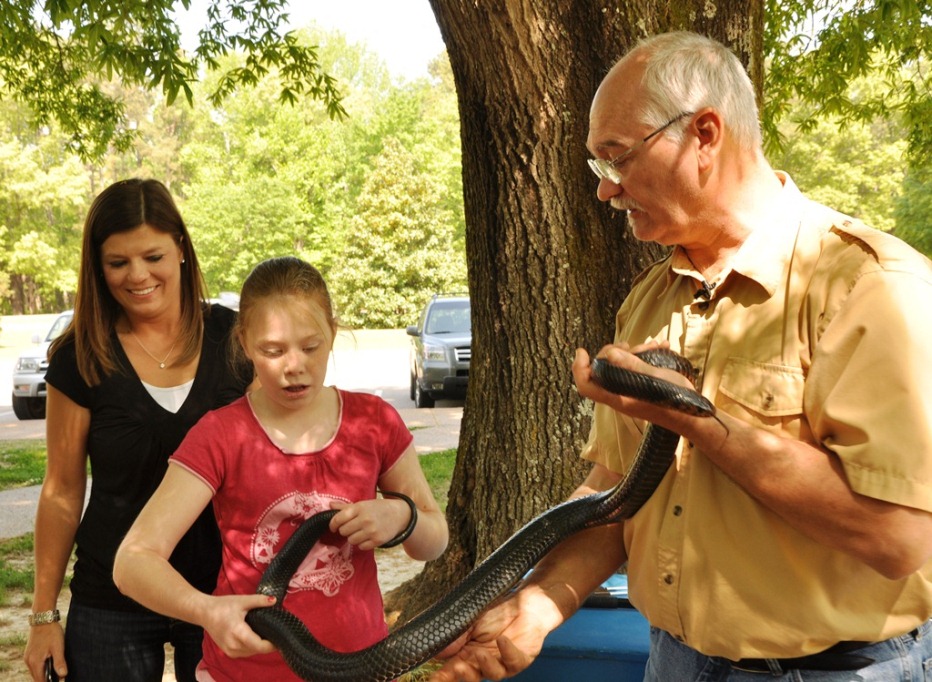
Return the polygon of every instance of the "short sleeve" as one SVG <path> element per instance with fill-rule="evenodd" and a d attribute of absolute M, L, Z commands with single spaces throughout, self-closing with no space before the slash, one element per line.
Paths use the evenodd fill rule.
<path fill-rule="evenodd" d="M 89 409 L 92 401 L 92 390 L 80 375 L 77 365 L 75 345 L 73 340 L 60 346 L 50 360 L 45 379 L 46 383 L 52 386 L 80 406 Z"/>
<path fill-rule="evenodd" d="M 835 316 L 829 321 L 817 345 L 806 384 L 804 407 L 814 436 L 841 458 L 852 489 L 860 494 L 932 512 L 932 390 L 932 309 L 932 282 L 927 275 L 906 271 L 877 269 L 861 275 Z"/>
<path fill-rule="evenodd" d="M 170 462 L 181 466 L 203 480 L 215 494 L 221 486 L 224 479 L 226 461 L 223 453 L 230 451 L 225 436 L 227 430 L 221 427 L 221 419 L 216 412 L 209 412 L 191 428 L 178 448 L 170 458 Z"/>
<path fill-rule="evenodd" d="M 401 457 L 412 443 L 414 439 L 397 410 L 384 400 L 379 399 L 380 421 L 383 425 L 380 449 L 383 454 L 380 475 L 386 473 Z"/>

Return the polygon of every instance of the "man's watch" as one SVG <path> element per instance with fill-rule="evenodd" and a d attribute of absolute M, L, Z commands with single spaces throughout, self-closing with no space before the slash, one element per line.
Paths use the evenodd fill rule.
<path fill-rule="evenodd" d="M 33 613 L 28 616 L 28 621 L 30 626 L 34 626 L 48 624 L 61 621 L 60 611 L 56 609 L 36 613 Z"/>

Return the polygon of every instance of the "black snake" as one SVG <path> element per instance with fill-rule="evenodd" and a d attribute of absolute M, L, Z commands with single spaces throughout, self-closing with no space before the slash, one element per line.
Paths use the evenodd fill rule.
<path fill-rule="evenodd" d="M 267 567 L 256 592 L 277 597 L 275 606 L 251 610 L 245 619 L 258 635 L 275 644 L 291 669 L 302 679 L 315 682 L 388 682 L 430 660 L 460 636 L 490 603 L 507 592 L 547 553 L 568 536 L 580 530 L 632 517 L 655 490 L 672 462 L 679 434 L 648 424 L 635 461 L 621 482 L 609 490 L 560 503 L 526 524 L 439 601 L 377 643 L 354 653 L 336 653 L 317 642 L 300 620 L 283 607 L 289 581 L 319 537 L 327 530 L 335 511 L 320 512 L 303 523 Z M 693 391 L 650 376 L 623 370 L 597 358 L 592 363 L 592 375 L 598 384 L 615 393 L 636 397 L 698 415 L 714 416 L 714 407 L 707 399 Z M 674 369 L 694 380 L 692 368 L 685 359 L 667 350 L 652 350 L 637 354 L 647 363 Z"/>

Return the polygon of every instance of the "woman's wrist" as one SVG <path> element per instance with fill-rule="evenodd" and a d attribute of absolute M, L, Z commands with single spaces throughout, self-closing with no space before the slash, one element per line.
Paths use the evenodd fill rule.
<path fill-rule="evenodd" d="M 59 611 L 57 608 L 38 612 L 34 611 L 27 616 L 28 622 L 31 627 L 45 625 L 58 622 L 62 619 Z"/>

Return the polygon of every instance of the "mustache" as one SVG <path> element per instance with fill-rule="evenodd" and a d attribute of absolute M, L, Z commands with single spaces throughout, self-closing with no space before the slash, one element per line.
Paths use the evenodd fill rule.
<path fill-rule="evenodd" d="M 626 212 L 630 210 L 642 210 L 640 206 L 635 202 L 629 200 L 631 199 L 614 197 L 609 202 L 613 209 Z"/>

